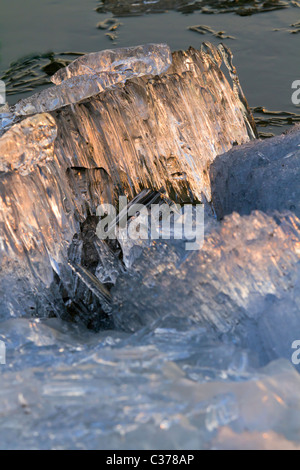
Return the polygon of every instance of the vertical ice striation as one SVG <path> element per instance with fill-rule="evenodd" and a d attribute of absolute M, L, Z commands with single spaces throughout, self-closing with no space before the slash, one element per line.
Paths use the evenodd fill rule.
<path fill-rule="evenodd" d="M 64 82 L 20 103 L 15 108 L 35 115 L 20 122 L 7 131 L 0 140 L 1 156 L 0 194 L 1 204 L 1 242 L 0 253 L 3 267 L 0 285 L 3 301 L 1 309 L 2 316 L 30 313 L 88 319 L 87 323 L 95 325 L 102 314 L 99 293 L 102 289 L 91 290 L 90 274 L 110 286 L 116 279 L 118 270 L 122 271 L 118 259 L 119 246 L 114 246 L 111 253 L 96 244 L 94 228 L 97 222 L 96 209 L 103 202 L 116 203 L 118 195 L 126 195 L 130 201 L 144 189 L 164 192 L 166 196 L 178 202 L 211 199 L 209 173 L 209 166 L 216 156 L 230 149 L 233 144 L 248 142 L 254 135 L 251 125 L 251 117 L 245 104 L 231 87 L 220 68 L 224 63 L 221 50 L 207 43 L 200 51 L 191 48 L 187 51 L 174 53 L 171 60 L 167 46 L 155 45 L 95 54 L 81 58 L 59 75 Z M 102 81 L 98 66 L 105 69 L 106 78 L 110 74 L 125 77 L 135 77 L 110 89 L 96 90 L 97 94 L 86 99 L 86 86 L 99 86 L 94 73 Z M 39 110 L 56 109 L 49 114 L 34 114 Z M 109 259 L 110 269 L 106 271 L 102 258 Z M 68 105 L 71 94 L 77 104 Z M 92 74 L 79 75 L 86 72 L 87 63 Z M 164 72 L 157 77 L 149 76 L 159 72 Z"/>
<path fill-rule="evenodd" d="M 28 118 L 12 127 L 3 137 L 0 141 L 0 172 L 6 172 L 18 170 L 21 175 L 26 175 L 35 170 L 37 165 L 41 165 L 47 161 L 53 159 L 54 151 L 54 144 L 57 134 L 57 129 L 55 121 L 51 115 L 47 114 L 42 114 Z"/>
<path fill-rule="evenodd" d="M 209 201 L 211 197 L 208 167 L 216 156 L 230 149 L 233 144 L 242 144 L 255 136 L 251 124 L 251 116 L 239 97 L 232 89 L 221 70 L 223 59 L 219 49 L 207 44 L 200 52 L 192 48 L 185 52 L 173 52 L 173 64 L 166 74 L 148 80 L 144 77 L 128 80 L 124 86 L 106 91 L 82 103 L 64 108 L 53 114 L 58 123 L 57 153 L 67 160 L 70 166 L 90 168 L 102 168 L 107 172 L 116 188 L 121 188 L 131 199 L 144 188 L 159 189 L 164 188 L 168 196 L 173 196 L 182 201 L 203 200 L 203 194 Z"/>

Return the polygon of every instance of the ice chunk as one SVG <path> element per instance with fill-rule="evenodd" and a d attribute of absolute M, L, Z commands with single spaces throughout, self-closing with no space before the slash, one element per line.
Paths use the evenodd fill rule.
<path fill-rule="evenodd" d="M 7 366 L 1 366 L 0 436 L 1 448 L 78 449 L 159 449 L 240 448 L 249 444 L 255 448 L 267 445 L 272 448 L 299 447 L 300 439 L 299 417 L 300 413 L 299 397 L 300 377 L 288 361 L 278 360 L 263 369 L 247 368 L 243 373 L 232 376 L 223 358 L 242 355 L 233 344 L 228 345 L 217 341 L 207 344 L 209 334 L 191 324 L 184 325 L 171 319 L 163 326 L 165 334 L 154 327 L 150 328 L 147 335 L 128 335 L 116 331 L 104 332 L 96 335 L 53 318 L 48 320 L 18 319 L 2 322 L 0 337 L 7 344 Z M 168 322 L 172 327 L 166 335 Z M 263 437 L 262 441 L 257 441 L 258 436 Z"/>
<path fill-rule="evenodd" d="M 27 99 L 20 101 L 15 108 L 16 116 L 64 108 L 53 115 L 59 126 L 57 145 L 57 156 L 59 160 L 67 160 L 70 168 L 101 169 L 107 173 L 114 188 L 118 187 L 132 198 L 144 188 L 165 189 L 168 195 L 175 194 L 179 201 L 210 199 L 210 187 L 208 167 L 215 156 L 229 150 L 233 144 L 246 142 L 255 136 L 255 126 L 235 73 L 231 73 L 234 85 L 234 91 L 221 71 L 221 67 L 225 62 L 232 71 L 230 52 L 223 48 L 219 49 L 207 43 L 198 52 L 194 49 L 173 54 L 173 65 L 168 69 L 168 73 L 152 79 L 137 76 L 134 80 L 129 80 L 126 85 L 98 94 L 115 80 L 115 73 L 121 81 L 133 73 L 131 68 L 126 68 L 135 58 L 127 58 L 128 50 L 118 50 L 118 57 L 125 54 L 121 72 L 104 72 L 100 75 L 73 75 L 82 72 L 81 61 L 94 62 L 98 54 L 87 55 L 70 65 L 72 77 Z M 147 67 L 156 67 L 157 56 L 149 60 L 146 51 L 158 46 L 166 53 L 165 46 L 150 45 L 138 47 L 137 58 L 144 49 Z M 107 60 L 112 61 L 110 53 L 98 53 Z M 162 61 L 160 70 L 170 66 Z M 74 105 L 84 97 L 86 101 Z M 85 98 L 96 93 L 97 97 Z M 73 106 L 64 106 L 72 102 Z"/>
<path fill-rule="evenodd" d="M 274 210 L 282 211 L 287 210 L 294 212 L 300 218 L 300 127 L 296 126 L 290 133 L 263 141 L 248 143 L 243 146 L 234 148 L 227 153 L 216 158 L 211 166 L 210 170 L 214 207 L 219 218 L 234 211 L 243 214 L 248 214 L 253 210 L 269 211 Z"/>
<path fill-rule="evenodd" d="M 0 140 L 0 172 L 5 172 L 18 170 L 21 175 L 26 175 L 35 170 L 37 165 L 45 164 L 46 161 L 53 159 L 54 153 L 54 142 L 57 135 L 57 129 L 55 121 L 51 115 L 47 114 L 40 114 L 26 119 L 20 123 L 12 127 Z"/>
<path fill-rule="evenodd" d="M 7 130 L 11 127 L 14 122 L 16 118 L 16 117 L 10 108 L 7 102 L 4 106 L 0 107 L 0 137 Z"/>
<path fill-rule="evenodd" d="M 300 221 L 292 214 L 269 216 L 260 212 L 255 212 L 248 216 L 241 217 L 236 213 L 226 217 L 220 226 L 206 234 L 204 246 L 200 251 L 187 254 L 184 249 L 166 241 L 145 249 L 142 255 L 136 262 L 130 276 L 123 274 L 113 289 L 114 319 L 118 326 L 129 331 L 134 331 L 171 312 L 174 316 L 192 318 L 199 324 L 230 336 L 234 331 L 235 341 L 258 352 L 262 362 L 282 356 L 291 357 L 291 347 L 295 333 L 300 327 L 300 319 L 296 312 L 299 306 L 300 253 L 299 249 L 300 233 Z"/>
<path fill-rule="evenodd" d="M 102 92 L 106 89 L 123 81 L 127 78 L 131 78 L 132 74 L 115 74 L 105 73 L 100 75 L 84 75 L 77 77 L 76 76 L 64 82 L 56 87 L 50 87 L 34 95 L 24 99 L 18 102 L 13 109 L 16 116 L 31 115 L 37 113 L 49 112 L 61 108 L 70 104 L 76 103 Z"/>
<path fill-rule="evenodd" d="M 98 94 L 133 77 L 140 77 L 144 75 L 158 75 L 167 71 L 172 62 L 172 57 L 170 49 L 167 45 L 161 44 L 147 44 L 149 45 L 103 51 L 86 55 L 77 59 L 65 68 L 59 70 L 51 79 L 58 86 L 49 88 L 18 102 L 14 108 L 14 112 L 18 116 L 52 111 L 68 105 L 73 104 Z"/>
<path fill-rule="evenodd" d="M 105 50 L 98 52 L 85 55 L 77 59 L 66 67 L 59 70 L 51 77 L 51 81 L 57 85 L 75 76 L 90 75 L 100 74 L 100 77 L 103 73 L 116 74 L 116 81 L 119 75 L 123 74 L 129 78 L 134 76 L 151 75 L 159 75 L 166 72 L 172 63 L 172 55 L 169 46 L 165 44 L 149 44 L 125 48 L 119 48 L 111 50 Z"/>
<path fill-rule="evenodd" d="M 86 269 L 83 267 L 79 265 L 75 265 L 74 263 L 69 262 L 69 264 L 78 277 L 82 280 L 93 293 L 102 300 L 103 299 L 108 302 L 112 301 L 111 300 L 111 297 L 109 292 L 103 284 L 92 274 Z"/>
<path fill-rule="evenodd" d="M 254 137 L 250 115 L 245 104 L 233 90 L 220 69 L 224 61 L 221 50 L 207 43 L 200 51 L 193 49 L 173 54 L 173 64 L 166 74 L 156 77 L 137 77 L 126 82 L 124 86 L 105 91 L 84 101 L 51 113 L 51 117 L 35 115 L 18 123 L 0 139 L 0 146 L 11 149 L 10 157 L 2 160 L 3 170 L 0 192 L 1 210 L 0 214 L 1 234 L 0 254 L 4 268 L 0 277 L 0 287 L 2 298 L 1 315 L 5 317 L 33 313 L 39 315 L 55 315 L 70 319 L 89 319 L 87 325 L 100 325 L 103 312 L 98 298 L 72 270 L 68 264 L 70 253 L 74 254 L 73 263 L 82 267 L 101 282 L 115 282 L 120 265 L 113 257 L 107 263 L 112 269 L 103 269 L 108 252 L 100 249 L 95 242 L 96 208 L 105 201 L 117 205 L 118 195 L 126 195 L 130 201 L 145 188 L 160 192 L 179 203 L 210 199 L 209 166 L 216 156 L 231 148 L 234 143 L 243 143 Z M 125 262 L 129 266 L 138 253 L 135 247 L 123 245 Z M 73 77 L 52 88 L 51 93 L 68 86 L 70 80 L 85 80 L 83 75 Z M 37 105 L 43 107 L 43 101 L 36 98 Z M 43 128 L 39 128 L 41 119 L 46 120 Z M 59 99 L 59 93 L 52 98 Z M 115 246 L 116 253 L 121 249 Z"/>
<path fill-rule="evenodd" d="M 165 189 L 167 196 L 173 195 L 179 201 L 203 200 L 205 196 L 208 201 L 211 197 L 208 167 L 216 156 L 230 149 L 233 144 L 246 142 L 255 135 L 251 125 L 252 119 L 250 114 L 238 94 L 234 92 L 220 69 L 223 62 L 223 56 L 217 48 L 207 44 L 200 52 L 192 48 L 185 52 L 173 53 L 173 64 L 167 74 L 147 80 L 143 77 L 128 81 L 124 87 L 105 92 L 73 107 L 69 106 L 54 114 L 60 130 L 57 142 L 57 153 L 68 157 L 73 167 L 96 168 L 103 168 L 110 177 L 114 187 L 120 187 L 131 199 L 143 189 L 148 188 L 156 190 Z"/>

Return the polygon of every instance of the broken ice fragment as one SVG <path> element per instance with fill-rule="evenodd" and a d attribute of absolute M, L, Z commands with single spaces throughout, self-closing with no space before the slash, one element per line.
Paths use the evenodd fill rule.
<path fill-rule="evenodd" d="M 61 132 L 58 137 L 57 146 L 57 154 L 68 155 L 72 167 L 102 168 L 107 172 L 115 188 L 120 188 L 131 200 L 145 188 L 156 190 L 165 189 L 167 197 L 172 195 L 177 201 L 203 200 L 203 195 L 210 201 L 210 185 L 208 167 L 217 155 L 229 150 L 233 144 L 246 142 L 255 136 L 255 126 L 243 95 L 234 75 L 235 85 L 234 92 L 220 69 L 224 59 L 219 49 L 208 43 L 199 51 L 192 49 L 173 53 L 173 64 L 165 75 L 148 79 L 142 77 L 127 81 L 124 87 L 107 90 L 103 93 L 73 107 L 69 106 L 54 114 Z"/>
<path fill-rule="evenodd" d="M 48 114 L 40 114 L 29 118 L 14 126 L 0 139 L 0 172 L 4 172 L 18 170 L 21 175 L 26 175 L 35 169 L 36 165 L 45 163 L 49 158 L 53 158 L 54 146 L 54 142 L 57 135 L 57 128 L 54 118 Z"/>
<path fill-rule="evenodd" d="M 170 49 L 167 45 L 162 45 L 148 44 L 150 45 L 103 51 L 85 55 L 77 59 L 68 66 L 58 71 L 51 79 L 57 86 L 48 88 L 36 94 L 18 102 L 13 109 L 17 116 L 29 115 L 37 113 L 48 112 L 61 108 L 70 104 L 74 104 L 104 91 L 119 83 L 123 83 L 130 78 L 146 75 L 158 75 L 167 71 L 171 64 L 172 60 L 172 55 Z"/>
<path fill-rule="evenodd" d="M 106 89 L 129 78 L 129 76 L 123 73 L 117 74 L 104 73 L 100 75 L 83 75 L 69 79 L 57 86 L 50 87 L 18 102 L 13 109 L 17 116 L 31 115 L 33 114 L 53 111 L 68 105 L 76 103 L 102 92 Z"/>
<path fill-rule="evenodd" d="M 97 26 L 98 29 L 101 29 L 106 30 L 104 29 L 114 30 L 118 28 L 122 23 L 119 22 L 118 19 L 114 18 L 108 18 L 98 23 Z"/>
<path fill-rule="evenodd" d="M 149 44 L 139 46 L 102 51 L 85 55 L 77 59 L 65 68 L 59 70 L 50 80 L 57 85 L 75 76 L 101 74 L 105 72 L 120 74 L 124 73 L 131 76 L 154 75 L 159 75 L 166 72 L 172 63 L 172 55 L 169 46 L 165 44 Z"/>
<path fill-rule="evenodd" d="M 69 261 L 68 263 L 71 268 L 76 274 L 86 285 L 100 300 L 104 300 L 107 302 L 111 302 L 111 297 L 109 292 L 103 284 L 91 273 L 84 267 Z"/>

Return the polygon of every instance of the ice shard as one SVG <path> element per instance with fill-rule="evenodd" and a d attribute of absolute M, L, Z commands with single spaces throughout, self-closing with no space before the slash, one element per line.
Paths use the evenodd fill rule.
<path fill-rule="evenodd" d="M 28 115 L 52 111 L 83 100 L 98 94 L 114 86 L 119 83 L 123 83 L 127 80 L 134 77 L 140 77 L 146 75 L 159 75 L 167 71 L 172 62 L 172 57 L 170 47 L 164 44 L 149 44 L 145 46 L 140 46 L 110 50 L 105 50 L 100 52 L 88 54 L 78 58 L 66 67 L 61 69 L 53 75 L 51 79 L 58 87 L 50 87 L 26 99 L 19 101 L 13 109 L 16 116 Z"/>

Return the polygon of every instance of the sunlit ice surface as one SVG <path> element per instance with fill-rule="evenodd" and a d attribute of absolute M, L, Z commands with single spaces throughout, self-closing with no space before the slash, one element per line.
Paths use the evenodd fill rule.
<path fill-rule="evenodd" d="M 45 91 L 40 110 L 40 95 L 34 96 L 7 110 L 2 131 L 0 168 L 1 222 L 1 313 L 0 338 L 6 346 L 6 365 L 1 365 L 0 440 L 2 448 L 105 449 L 298 448 L 300 442 L 299 375 L 292 362 L 292 344 L 298 332 L 300 233 L 297 192 L 292 190 L 286 207 L 280 198 L 277 207 L 270 207 L 268 196 L 277 192 L 286 174 L 297 182 L 299 154 L 299 131 L 262 145 L 255 141 L 255 127 L 227 49 L 204 45 L 202 49 L 176 53 L 160 77 L 148 77 L 155 71 L 146 69 L 141 76 L 126 77 L 111 88 L 86 92 L 84 74 L 65 75 L 53 89 L 75 77 L 77 81 L 72 93 L 62 91 L 60 104 L 56 110 L 55 95 Z M 186 252 L 183 241 L 173 240 L 135 244 L 119 238 L 115 244 L 101 242 L 95 238 L 97 206 L 103 202 L 115 202 L 119 192 L 131 199 L 149 204 L 158 197 L 205 204 L 205 243 L 200 251 Z M 255 208 L 249 202 L 248 176 L 263 168 L 266 175 L 278 174 L 278 178 L 262 178 L 261 187 L 269 181 L 268 192 L 262 192 Z M 234 177 L 236 192 L 226 192 Z M 220 69 L 227 64 L 228 80 Z M 249 166 L 245 177 L 242 162 Z"/>

